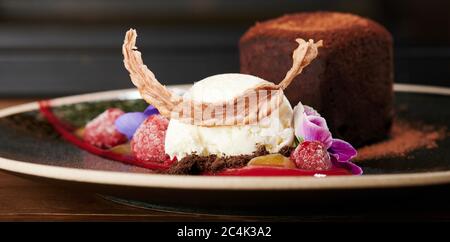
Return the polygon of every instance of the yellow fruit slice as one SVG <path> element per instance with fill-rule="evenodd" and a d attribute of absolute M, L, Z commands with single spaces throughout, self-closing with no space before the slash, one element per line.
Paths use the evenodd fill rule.
<path fill-rule="evenodd" d="M 296 168 L 296 167 L 295 163 L 288 158 L 280 154 L 268 154 L 270 155 L 259 156 L 254 158 L 249 161 L 248 166 L 270 166 L 275 167 L 292 168 Z"/>
<path fill-rule="evenodd" d="M 118 154 L 126 155 L 130 155 L 131 153 L 131 147 L 129 143 L 125 143 L 125 144 L 118 145 L 111 148 L 110 151 L 111 151 Z"/>
<path fill-rule="evenodd" d="M 80 128 L 79 128 L 74 131 L 74 134 L 79 138 L 83 138 L 83 136 L 85 129 L 84 127 Z"/>

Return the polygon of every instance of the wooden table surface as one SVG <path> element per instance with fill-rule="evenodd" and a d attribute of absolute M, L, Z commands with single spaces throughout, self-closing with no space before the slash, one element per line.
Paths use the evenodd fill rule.
<path fill-rule="evenodd" d="M 419 221 L 423 220 L 450 221 L 450 206 L 446 201 L 439 206 L 432 205 L 436 201 L 431 201 L 430 206 L 419 202 L 419 206 L 414 207 L 406 206 L 402 209 L 385 210 L 377 207 L 377 204 L 367 204 L 362 210 L 337 215 L 333 214 L 317 215 L 311 214 L 289 218 L 262 216 L 243 216 L 188 214 L 141 209 L 115 203 L 92 193 L 81 191 L 76 191 L 23 179 L 0 171 L 0 221 L 280 221 L 338 221 L 395 220 L 409 220 Z M 5 100 L 0 99 L 0 108 L 31 101 L 31 99 Z"/>

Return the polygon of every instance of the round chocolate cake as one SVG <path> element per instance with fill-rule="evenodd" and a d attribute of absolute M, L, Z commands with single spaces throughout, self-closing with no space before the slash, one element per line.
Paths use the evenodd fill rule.
<path fill-rule="evenodd" d="M 240 52 L 241 72 L 257 76 L 266 80 L 277 83 L 281 80 L 292 65 L 291 53 L 296 47 L 295 38 L 323 40 L 323 47 L 317 59 L 300 75 L 296 79 L 285 92 L 288 99 L 294 105 L 300 101 L 304 104 L 314 107 L 328 120 L 329 127 L 335 136 L 346 140 L 357 146 L 380 140 L 387 136 L 391 127 L 393 116 L 393 62 L 392 39 L 391 35 L 385 28 L 373 21 L 355 15 L 331 12 L 315 12 L 288 15 L 275 19 L 256 24 L 245 33 L 240 41 Z"/>

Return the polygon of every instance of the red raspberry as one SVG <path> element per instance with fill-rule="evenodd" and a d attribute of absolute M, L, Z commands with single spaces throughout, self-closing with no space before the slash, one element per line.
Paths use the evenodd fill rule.
<path fill-rule="evenodd" d="M 98 147 L 103 148 L 109 148 L 126 142 L 127 138 L 117 130 L 114 123 L 116 119 L 124 113 L 122 110 L 115 108 L 110 108 L 105 111 L 98 116 L 94 119 L 87 123 L 83 134 L 83 138 L 86 142 Z"/>
<path fill-rule="evenodd" d="M 290 159 L 295 162 L 298 168 L 308 170 L 316 170 L 320 171 L 327 170 L 331 169 L 332 165 L 329 154 L 324 146 L 321 142 L 315 141 L 305 141 L 298 145 L 298 146 L 291 154 Z"/>
<path fill-rule="evenodd" d="M 160 115 L 151 115 L 141 124 L 135 133 L 132 139 L 131 144 L 131 149 L 133 153 L 139 161 L 144 162 L 152 161 L 153 162 L 163 162 L 169 159 L 169 156 L 165 154 L 165 147 L 164 147 L 166 131 L 168 126 L 169 120 Z"/>

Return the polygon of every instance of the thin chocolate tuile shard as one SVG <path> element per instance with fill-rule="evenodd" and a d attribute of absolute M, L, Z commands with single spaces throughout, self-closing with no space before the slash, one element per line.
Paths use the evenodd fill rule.
<path fill-rule="evenodd" d="M 122 51 L 124 58 L 124 65 L 130 74 L 131 81 L 138 89 L 143 99 L 157 108 L 160 113 L 165 117 L 169 117 L 174 106 L 181 102 L 181 97 L 174 95 L 156 79 L 155 75 L 151 72 L 143 62 L 141 55 L 141 53 L 137 50 L 136 43 L 137 34 L 135 29 L 130 29 L 126 34 L 123 46 L 122 47 Z"/>
<path fill-rule="evenodd" d="M 190 100 L 186 100 L 179 96 L 173 94 L 157 80 L 154 74 L 147 67 L 143 62 L 141 54 L 137 49 L 136 44 L 137 33 L 134 29 L 130 29 L 126 34 L 122 50 L 124 57 L 124 62 L 125 68 L 129 71 L 131 80 L 138 89 L 142 98 L 152 105 L 156 107 L 164 117 L 178 119 L 185 123 L 203 126 L 223 126 L 239 124 L 245 125 L 250 124 L 254 124 L 268 116 L 281 105 L 284 96 L 283 90 L 287 88 L 294 78 L 300 74 L 304 68 L 310 64 L 318 55 L 318 48 L 322 46 L 322 41 L 315 42 L 312 40 L 306 41 L 302 39 L 296 39 L 299 45 L 297 49 L 293 51 L 293 64 L 290 70 L 286 74 L 285 78 L 277 85 L 270 83 L 266 83 L 256 86 L 245 91 L 240 95 L 226 102 L 210 103 L 201 103 Z M 245 103 L 243 112 L 230 112 L 228 116 L 225 107 L 231 107 L 235 110 L 238 110 L 240 103 L 244 100 Z M 249 100 L 254 100 L 256 97 L 256 105 L 249 105 Z M 204 115 L 206 109 L 212 110 L 210 114 Z"/>
<path fill-rule="evenodd" d="M 302 72 L 304 68 L 310 64 L 318 55 L 318 48 L 323 46 L 323 41 L 321 40 L 315 43 L 311 38 L 308 42 L 300 38 L 297 38 L 296 41 L 299 45 L 294 51 L 292 55 L 293 63 L 291 69 L 287 72 L 285 77 L 279 84 L 275 85 L 268 85 L 269 89 L 271 87 L 278 89 L 285 90 L 290 84 L 294 79 L 297 76 Z"/>

